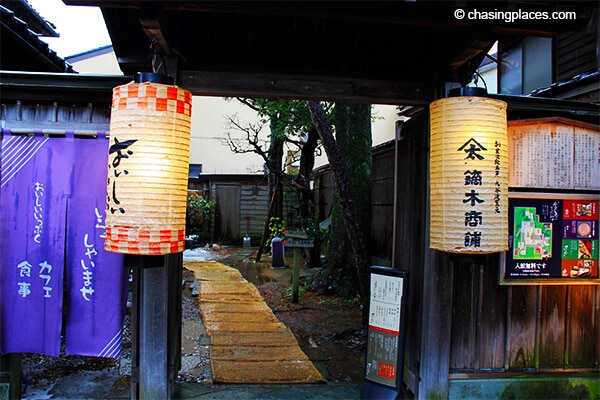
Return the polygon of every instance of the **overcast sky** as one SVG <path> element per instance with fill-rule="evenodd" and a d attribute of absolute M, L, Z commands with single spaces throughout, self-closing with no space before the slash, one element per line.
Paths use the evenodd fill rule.
<path fill-rule="evenodd" d="M 96 7 L 67 6 L 60 0 L 27 0 L 32 7 L 45 19 L 56 26 L 56 31 L 60 34 L 60 38 L 40 38 L 48 44 L 50 48 L 57 52 L 58 56 L 62 58 L 112 44 L 109 36 L 100 10 Z"/>

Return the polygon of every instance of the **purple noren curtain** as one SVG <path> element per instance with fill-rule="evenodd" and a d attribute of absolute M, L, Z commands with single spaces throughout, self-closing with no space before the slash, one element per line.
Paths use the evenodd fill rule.
<path fill-rule="evenodd" d="M 48 138 L 41 136 L 20 136 L 4 135 L 2 139 L 0 204 L 2 209 L 0 224 L 0 335 L 2 353 L 29 352 L 58 356 L 60 352 L 61 326 L 65 325 L 66 354 L 118 357 L 121 351 L 121 332 L 126 302 L 128 270 L 123 267 L 123 255 L 103 251 L 106 174 L 108 145 L 105 139 Z M 66 311 L 63 322 L 63 307 Z"/>

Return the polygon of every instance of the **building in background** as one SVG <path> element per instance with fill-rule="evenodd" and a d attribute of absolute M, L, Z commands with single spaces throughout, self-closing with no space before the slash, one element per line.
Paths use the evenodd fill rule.
<path fill-rule="evenodd" d="M 112 46 L 108 45 L 66 57 L 65 56 L 65 61 L 74 66 L 75 71 L 84 74 L 119 75 L 123 75 L 122 74 Z"/>

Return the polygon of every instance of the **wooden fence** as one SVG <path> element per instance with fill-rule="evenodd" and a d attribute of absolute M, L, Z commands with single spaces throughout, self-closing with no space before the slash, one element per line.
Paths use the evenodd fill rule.
<path fill-rule="evenodd" d="M 194 178 L 189 180 L 189 188 L 193 190 L 202 190 L 205 198 L 217 201 L 211 221 L 211 232 L 214 241 L 224 244 L 235 245 L 242 245 L 242 239 L 247 233 L 251 238 L 251 246 L 258 246 L 262 235 L 264 225 L 267 217 L 269 204 L 268 185 L 265 177 L 257 175 L 202 175 L 200 179 Z"/>
<path fill-rule="evenodd" d="M 371 194 L 371 235 L 369 243 L 371 254 L 382 263 L 389 265 L 392 257 L 394 202 L 394 142 L 388 142 L 373 149 L 373 160 Z M 318 205 L 319 220 L 323 220 L 330 216 L 333 203 L 335 186 L 333 173 L 329 167 L 325 167 L 316 172 L 314 185 L 317 190 L 316 200 Z"/>

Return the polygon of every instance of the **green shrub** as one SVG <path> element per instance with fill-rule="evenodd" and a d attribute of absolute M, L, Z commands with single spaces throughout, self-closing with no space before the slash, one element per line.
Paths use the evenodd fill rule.
<path fill-rule="evenodd" d="M 276 237 L 280 238 L 285 242 L 285 235 L 287 231 L 286 228 L 285 220 L 278 217 L 271 217 L 269 221 L 269 236 L 264 244 L 268 252 L 270 252 L 271 244 L 272 239 Z"/>
<path fill-rule="evenodd" d="M 189 243 L 191 247 L 194 247 L 210 241 L 210 235 L 208 227 L 212 211 L 216 205 L 216 201 L 212 200 L 206 200 L 200 195 L 191 192 L 187 197 L 186 220 L 186 236 L 190 237 L 194 237 Z"/>

